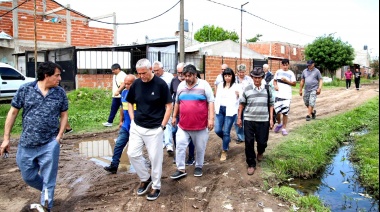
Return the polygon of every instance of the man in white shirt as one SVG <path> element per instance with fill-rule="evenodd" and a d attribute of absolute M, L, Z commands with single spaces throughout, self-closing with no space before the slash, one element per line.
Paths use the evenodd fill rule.
<path fill-rule="evenodd" d="M 276 114 L 277 125 L 274 130 L 275 133 L 278 133 L 282 127 L 282 135 L 288 135 L 286 129 L 292 96 L 292 86 L 296 86 L 296 79 L 293 71 L 289 70 L 289 59 L 283 59 L 281 63 L 282 65 L 282 69 L 280 69 L 275 73 L 274 80 L 273 84 L 276 91 L 277 91 L 275 100 L 274 109 L 277 115 Z M 282 123 L 281 120 L 281 115 L 282 117 Z"/>
<path fill-rule="evenodd" d="M 124 89 L 124 80 L 126 76 L 127 76 L 125 72 L 121 70 L 121 68 L 119 64 L 116 63 L 111 66 L 112 73 L 114 74 L 113 78 L 112 95 L 112 101 L 110 113 L 107 122 L 103 123 L 103 126 L 108 127 L 112 127 L 113 121 L 116 114 L 118 112 L 121 105 L 121 99 L 120 101 L 121 96 L 120 94 Z"/>
<path fill-rule="evenodd" d="M 170 85 L 172 80 L 174 77 L 171 73 L 167 72 L 164 71 L 162 62 L 158 61 L 155 61 L 153 64 L 153 68 L 154 74 L 162 79 L 167 83 L 168 87 L 168 89 L 170 89 Z M 173 140 L 172 135 L 171 116 L 168 122 L 164 131 L 164 148 L 166 148 L 170 156 L 173 156 Z"/>
<path fill-rule="evenodd" d="M 222 64 L 221 67 L 221 71 L 219 75 L 217 77 L 214 84 L 214 92 L 216 97 L 217 88 L 219 83 L 223 82 L 223 79 L 222 74 L 225 69 L 229 67 L 228 66 L 227 64 Z"/>

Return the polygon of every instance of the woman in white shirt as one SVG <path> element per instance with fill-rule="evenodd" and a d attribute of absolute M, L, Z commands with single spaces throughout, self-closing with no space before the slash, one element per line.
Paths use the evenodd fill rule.
<path fill-rule="evenodd" d="M 223 140 L 222 147 L 222 151 L 220 161 L 225 161 L 227 158 L 227 152 L 229 149 L 229 144 L 231 140 L 230 134 L 232 126 L 235 120 L 237 114 L 239 103 L 239 97 L 240 87 L 235 81 L 235 75 L 233 69 L 227 68 L 222 72 L 223 82 L 218 84 L 217 92 L 215 100 L 215 110 L 216 116 L 214 132 Z"/>

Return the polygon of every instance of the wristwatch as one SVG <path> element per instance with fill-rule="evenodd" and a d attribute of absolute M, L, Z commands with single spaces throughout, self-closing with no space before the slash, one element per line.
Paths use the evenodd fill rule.
<path fill-rule="evenodd" d="M 165 130 L 166 128 L 167 127 L 163 125 L 159 126 L 163 129 L 161 130 Z"/>

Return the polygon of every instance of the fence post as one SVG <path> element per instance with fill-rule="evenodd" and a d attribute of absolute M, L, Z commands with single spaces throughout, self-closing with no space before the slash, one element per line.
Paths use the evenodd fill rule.
<path fill-rule="evenodd" d="M 162 62 L 161 59 L 161 51 L 158 51 L 158 61 Z"/>
<path fill-rule="evenodd" d="M 206 56 L 204 53 L 202 57 L 203 58 L 202 63 L 204 75 L 204 81 L 206 78 Z"/>

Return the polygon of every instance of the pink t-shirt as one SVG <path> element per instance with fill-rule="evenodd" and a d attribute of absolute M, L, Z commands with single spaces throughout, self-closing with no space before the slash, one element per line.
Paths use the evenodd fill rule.
<path fill-rule="evenodd" d="M 345 74 L 345 78 L 347 79 L 351 79 L 352 77 L 352 72 L 350 71 L 346 71 Z"/>

